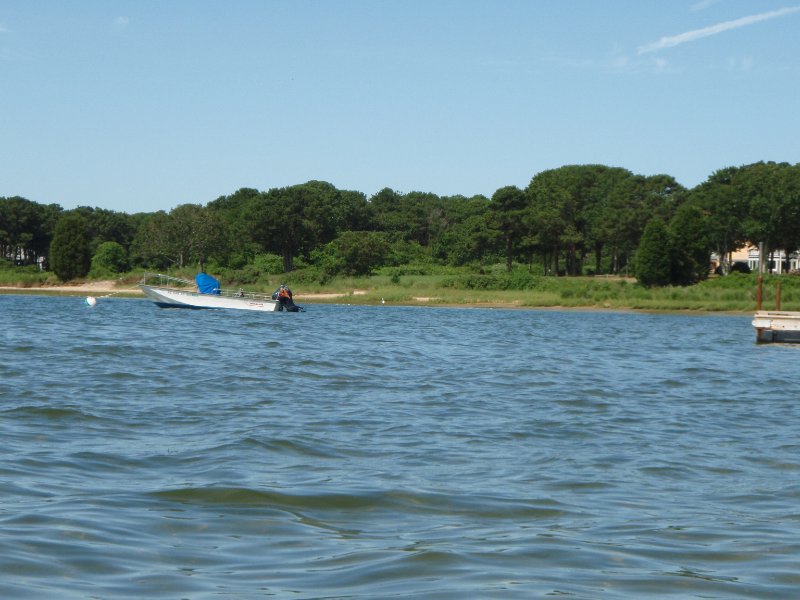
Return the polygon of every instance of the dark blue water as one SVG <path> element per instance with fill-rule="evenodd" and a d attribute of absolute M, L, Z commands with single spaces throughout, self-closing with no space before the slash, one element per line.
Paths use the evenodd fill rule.
<path fill-rule="evenodd" d="M 524 598 L 554 596 L 580 598 L 795 598 L 800 594 L 800 347 L 755 345 L 749 317 L 310 305 L 304 314 L 163 310 L 146 301 L 105 298 L 92 309 L 81 299 L 0 295 L 0 598 Z"/>

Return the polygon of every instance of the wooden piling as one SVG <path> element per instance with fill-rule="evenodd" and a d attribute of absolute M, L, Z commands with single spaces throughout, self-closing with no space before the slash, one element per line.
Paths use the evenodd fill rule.
<path fill-rule="evenodd" d="M 762 311 L 762 298 L 763 276 L 759 274 L 758 278 L 756 298 L 757 306 L 757 311 Z"/>

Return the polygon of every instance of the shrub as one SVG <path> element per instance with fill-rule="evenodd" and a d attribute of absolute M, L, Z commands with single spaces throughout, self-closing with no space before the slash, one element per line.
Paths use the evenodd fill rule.
<path fill-rule="evenodd" d="M 265 274 L 278 274 L 283 273 L 283 261 L 281 256 L 274 254 L 257 254 L 252 262 L 252 266 L 257 272 Z"/>
<path fill-rule="evenodd" d="M 751 273 L 751 270 L 747 263 L 741 261 L 737 261 L 732 264 L 730 269 L 731 273 L 742 273 L 747 274 Z"/>
<path fill-rule="evenodd" d="M 128 255 L 124 247 L 118 243 L 112 241 L 110 242 L 105 242 L 100 245 L 92 258 L 90 275 L 94 277 L 105 277 L 119 274 L 125 272 L 129 269 Z"/>

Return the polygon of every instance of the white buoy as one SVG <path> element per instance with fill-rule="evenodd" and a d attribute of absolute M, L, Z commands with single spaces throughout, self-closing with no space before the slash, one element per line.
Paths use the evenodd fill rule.
<path fill-rule="evenodd" d="M 97 302 L 96 298 L 92 296 L 88 296 L 86 299 L 86 303 L 91 307 L 95 306 Z"/>

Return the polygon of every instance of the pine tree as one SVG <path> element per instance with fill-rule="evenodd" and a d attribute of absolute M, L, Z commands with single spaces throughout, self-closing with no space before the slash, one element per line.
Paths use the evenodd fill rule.
<path fill-rule="evenodd" d="M 671 279 L 673 246 L 671 236 L 664 222 L 659 219 L 652 219 L 645 228 L 635 257 L 635 273 L 640 283 L 648 287 L 655 286 L 664 286 L 671 283 Z"/>
<path fill-rule="evenodd" d="M 80 277 L 85 277 L 89 272 L 91 260 L 91 253 L 89 241 L 87 236 L 88 224 L 87 220 L 79 214 L 71 213 L 66 213 L 59 220 L 56 225 L 49 256 L 51 268 L 60 280 L 65 281 Z"/>

